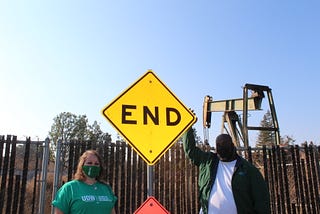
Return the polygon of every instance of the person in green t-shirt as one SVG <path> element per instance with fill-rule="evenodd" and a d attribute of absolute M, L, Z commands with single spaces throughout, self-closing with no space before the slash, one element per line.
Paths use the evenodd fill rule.
<path fill-rule="evenodd" d="M 115 212 L 114 208 L 117 198 L 114 194 L 111 188 L 102 178 L 102 172 L 104 171 L 102 165 L 102 160 L 98 153 L 94 150 L 86 150 L 79 159 L 79 161 L 75 175 L 75 179 L 64 184 L 58 191 L 52 203 L 55 213 L 56 214 L 114 214 Z"/>

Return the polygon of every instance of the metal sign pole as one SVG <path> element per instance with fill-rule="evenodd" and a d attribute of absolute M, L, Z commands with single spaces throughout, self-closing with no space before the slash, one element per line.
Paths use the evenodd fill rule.
<path fill-rule="evenodd" d="M 148 197 L 152 196 L 153 194 L 153 167 L 152 165 L 148 165 L 147 170 L 147 193 Z"/>

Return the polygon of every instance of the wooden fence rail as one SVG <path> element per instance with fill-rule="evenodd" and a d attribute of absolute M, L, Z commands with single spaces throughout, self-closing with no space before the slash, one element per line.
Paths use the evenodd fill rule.
<path fill-rule="evenodd" d="M 287 213 L 320 213 L 320 199 L 319 195 L 320 189 L 319 146 L 307 145 L 298 146 L 263 148 L 253 148 L 238 150 L 239 154 L 246 158 L 260 169 L 269 187 L 272 212 L 276 214 Z M 118 198 L 116 212 L 120 214 L 127 213 L 134 213 L 147 198 L 147 164 L 124 142 L 118 141 L 114 143 L 109 142 L 95 143 L 72 142 L 63 144 L 63 151 L 68 154 L 68 158 L 64 157 L 61 161 L 65 167 L 61 172 L 62 178 L 58 186 L 73 178 L 79 156 L 87 149 L 96 149 L 102 155 L 105 165 L 106 181 L 109 182 Z M 41 144 L 28 140 L 23 144 L 16 141 L 16 137 L 8 136 L 0 136 L 0 213 L 37 213 L 39 198 L 39 172 L 42 168 L 41 163 Z M 184 154 L 181 142 L 176 142 L 153 167 L 153 195 L 170 213 L 179 214 L 198 213 L 199 208 L 197 187 L 198 177 L 198 170 Z M 52 183 L 48 187 L 47 210 L 50 210 Z"/>

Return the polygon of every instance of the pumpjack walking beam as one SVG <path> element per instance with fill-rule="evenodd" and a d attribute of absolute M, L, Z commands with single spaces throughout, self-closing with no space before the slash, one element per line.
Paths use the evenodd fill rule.
<path fill-rule="evenodd" d="M 211 112 L 224 112 L 221 132 L 227 131 L 231 136 L 235 145 L 240 147 L 240 139 L 243 141 L 244 147 L 248 147 L 249 144 L 248 139 L 248 130 L 274 131 L 276 144 L 279 144 L 280 142 L 279 126 L 277 120 L 274 103 L 271 91 L 271 89 L 267 86 L 250 84 L 246 84 L 243 88 L 243 98 L 223 100 L 213 101 L 212 96 L 206 96 L 204 100 L 203 111 L 203 127 L 206 129 L 210 128 L 211 124 Z M 261 104 L 264 97 L 264 92 L 267 92 L 270 110 L 272 117 L 273 123 L 273 127 L 258 127 L 248 126 L 248 111 L 261 110 Z M 242 111 L 243 117 L 242 124 L 236 111 Z M 248 97 L 248 93 L 249 89 L 252 93 L 250 97 Z M 228 123 L 229 131 L 224 124 L 224 123 Z"/>

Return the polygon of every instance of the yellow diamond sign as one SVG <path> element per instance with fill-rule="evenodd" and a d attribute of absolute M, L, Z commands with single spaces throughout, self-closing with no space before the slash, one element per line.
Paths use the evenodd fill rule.
<path fill-rule="evenodd" d="M 196 117 L 170 90 L 150 69 L 138 80 L 103 109 L 102 113 L 106 118 L 114 127 L 126 140 L 140 156 L 140 157 L 150 165 L 153 165 L 176 141 L 184 132 L 196 122 Z"/>

